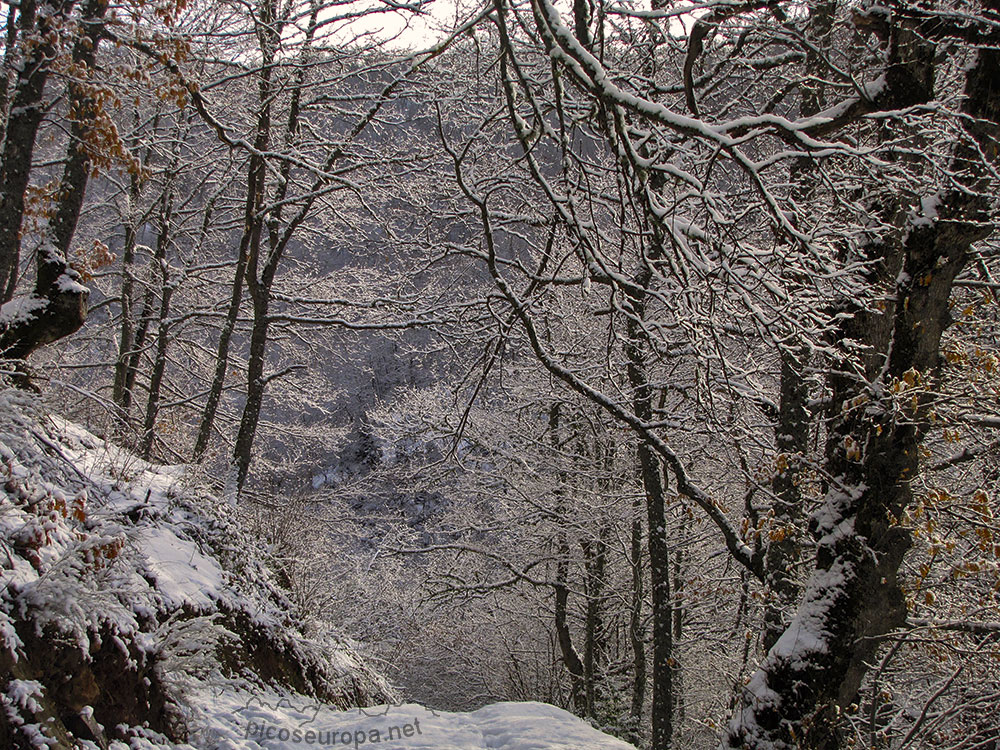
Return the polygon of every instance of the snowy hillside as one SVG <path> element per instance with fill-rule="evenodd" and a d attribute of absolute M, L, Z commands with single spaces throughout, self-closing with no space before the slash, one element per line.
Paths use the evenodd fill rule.
<path fill-rule="evenodd" d="M 34 397 L 15 391 L 0 391 L 0 533 L 2 590 L 0 594 L 0 747 L 26 748 L 287 748 L 314 745 L 449 750 L 579 750 L 632 747 L 600 733 L 563 710 L 541 704 L 500 704 L 467 714 L 435 713 L 414 705 L 396 705 L 392 688 L 359 659 L 352 644 L 334 633 L 301 633 L 292 606 L 274 574 L 267 548 L 246 529 L 237 510 L 218 501 L 186 466 L 153 466 L 65 421 L 43 414 Z"/>
<path fill-rule="evenodd" d="M 112 739 L 140 738 L 159 746 L 195 738 L 206 718 L 193 696 L 200 690 L 252 690 L 257 683 L 345 708 L 393 699 L 389 686 L 360 662 L 349 644 L 331 633 L 307 638 L 297 629 L 292 608 L 269 566 L 267 549 L 241 526 L 232 508 L 222 506 L 182 467 L 153 467 L 74 426 L 41 414 L 33 398 L 16 392 L 0 392 L 0 456 L 4 492 L 0 497 L 0 537 L 3 590 L 0 602 L 0 631 L 3 635 L 4 715 L 0 717 L 0 746 L 29 747 L 54 738 L 60 747 L 84 740 L 106 747 Z"/>

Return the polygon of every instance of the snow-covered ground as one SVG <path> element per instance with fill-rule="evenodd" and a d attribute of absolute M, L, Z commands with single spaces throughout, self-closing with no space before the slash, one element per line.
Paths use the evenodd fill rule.
<path fill-rule="evenodd" d="M 434 712 L 412 703 L 346 710 L 342 707 L 393 699 L 393 689 L 358 656 L 356 645 L 332 631 L 308 638 L 297 628 L 295 611 L 273 572 L 269 549 L 241 523 L 238 510 L 214 497 L 192 466 L 154 466 L 72 424 L 44 414 L 34 396 L 0 389 L 0 546 L 7 558 L 0 568 L 0 743 L 10 735 L 23 747 L 128 750 L 288 750 L 311 747 L 386 750 L 630 750 L 632 746 L 602 733 L 561 708 L 538 703 L 500 703 L 467 713 Z M 90 681 L 88 696 L 68 695 L 63 687 L 81 665 L 98 682 L 116 652 L 95 656 L 109 639 L 131 660 L 109 687 Z M 126 676 L 146 704 L 122 718 L 114 693 L 121 690 Z M 57 629 L 65 641 L 60 657 L 39 658 L 40 651 L 51 652 L 51 642 L 31 636 L 45 627 Z M 163 697 L 184 729 L 174 733 L 160 715 L 152 725 L 148 712 Z M 297 673 L 280 685 L 268 678 L 257 656 Z M 340 706 L 303 695 L 294 683 Z M 164 734 L 165 730 L 188 741 L 178 744 Z M 120 741 L 107 733 L 119 724 Z M 77 662 L 60 669 L 59 658 Z"/>
<path fill-rule="evenodd" d="M 335 711 L 307 700 L 300 702 L 271 695 L 263 697 L 226 693 L 204 699 L 212 708 L 212 723 L 197 736 L 198 746 L 223 750 L 299 750 L 305 748 L 343 748 L 375 750 L 634 750 L 633 746 L 598 731 L 568 712 L 554 706 L 535 702 L 499 703 L 466 713 L 433 711 L 416 704 L 389 705 L 342 711 Z"/>

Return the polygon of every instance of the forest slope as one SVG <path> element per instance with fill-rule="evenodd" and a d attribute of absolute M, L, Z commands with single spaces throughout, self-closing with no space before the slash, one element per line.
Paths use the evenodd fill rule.
<path fill-rule="evenodd" d="M 19 748 L 242 748 L 378 744 L 385 748 L 478 750 L 482 748 L 628 748 L 559 709 L 538 703 L 496 705 L 467 714 L 436 713 L 414 705 L 396 705 L 393 689 L 358 657 L 354 644 L 332 632 L 303 634 L 292 604 L 278 578 L 271 552 L 233 507 L 219 502 L 189 467 L 152 465 L 57 417 L 44 414 L 35 397 L 15 391 L 0 391 L 0 454 L 3 490 L 0 500 L 0 544 L 3 550 L 0 598 L 0 746 Z"/>

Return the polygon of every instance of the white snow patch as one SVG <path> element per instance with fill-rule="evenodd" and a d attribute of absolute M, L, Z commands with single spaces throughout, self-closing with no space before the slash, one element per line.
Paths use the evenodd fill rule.
<path fill-rule="evenodd" d="M 37 713 L 41 710 L 41 705 L 34 699 L 42 697 L 43 687 L 39 681 L 31 680 L 11 679 L 6 690 L 7 695 L 13 703 L 21 708 Z"/>
<path fill-rule="evenodd" d="M 832 488 L 828 493 L 822 505 L 814 512 L 813 519 L 817 526 L 817 533 L 826 536 L 841 528 L 845 519 L 852 517 L 851 509 L 868 488 L 863 482 L 852 487 L 836 486 L 841 483 L 837 480 Z"/>
<path fill-rule="evenodd" d="M 818 546 L 832 546 L 838 541 L 848 537 L 854 533 L 855 519 L 853 516 L 843 520 L 838 523 L 826 534 L 817 541 Z"/>
<path fill-rule="evenodd" d="M 824 627 L 829 611 L 833 607 L 846 582 L 850 568 L 849 563 L 837 560 L 829 570 L 815 571 L 810 579 L 801 605 L 789 625 L 768 654 L 768 659 L 786 661 L 797 667 L 807 662 L 813 654 L 823 654 L 828 650 L 828 633 Z"/>
<path fill-rule="evenodd" d="M 902 240 L 905 243 L 909 237 L 910 232 L 915 229 L 930 227 L 938 221 L 940 208 L 943 201 L 941 193 L 921 197 L 919 209 L 913 210 L 908 214 L 905 231 Z"/>
<path fill-rule="evenodd" d="M 45 307 L 47 303 L 45 299 L 32 294 L 14 298 L 0 306 L 0 326 L 9 326 L 31 320 L 37 312 Z"/>
<path fill-rule="evenodd" d="M 911 212 L 908 218 L 908 223 L 910 227 L 922 227 L 929 226 L 937 221 L 939 214 L 939 209 L 942 201 L 940 193 L 929 196 L 923 196 L 920 200 L 920 207 L 919 211 Z"/>
<path fill-rule="evenodd" d="M 146 560 L 147 570 L 155 580 L 157 590 L 171 608 L 179 608 L 187 605 L 199 610 L 211 609 L 215 603 L 223 598 L 222 591 L 224 586 L 223 572 L 216 560 L 203 554 L 194 542 L 180 539 L 169 529 L 153 527 L 142 530 L 139 536 L 140 549 Z"/>
<path fill-rule="evenodd" d="M 871 82 L 865 83 L 862 88 L 865 98 L 869 100 L 873 100 L 879 95 L 885 91 L 887 87 L 887 79 L 884 73 Z"/>
<path fill-rule="evenodd" d="M 56 281 L 56 286 L 59 291 L 65 293 L 70 293 L 85 294 L 89 292 L 88 288 L 82 284 L 74 277 L 67 273 L 62 273 Z"/>

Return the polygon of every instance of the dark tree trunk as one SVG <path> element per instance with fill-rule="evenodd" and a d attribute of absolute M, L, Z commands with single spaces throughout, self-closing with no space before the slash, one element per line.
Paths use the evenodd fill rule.
<path fill-rule="evenodd" d="M 158 414 L 162 382 L 165 373 L 170 326 L 169 316 L 171 300 L 175 289 L 175 281 L 171 277 L 170 267 L 167 258 L 167 248 L 171 241 L 171 224 L 173 209 L 172 187 L 168 184 L 164 197 L 164 203 L 160 218 L 155 261 L 159 265 L 160 277 L 160 302 L 155 351 L 148 392 L 147 401 L 139 450 L 142 457 L 148 460 L 151 454 L 155 436 L 155 425 Z"/>
<path fill-rule="evenodd" d="M 587 716 L 597 717 L 597 707 L 600 697 L 603 657 L 605 652 L 603 619 L 602 615 L 604 594 L 606 583 L 607 535 L 608 527 L 603 522 L 596 539 L 586 539 L 582 544 L 586 574 L 585 590 L 586 600 L 584 631 L 584 670 Z"/>
<path fill-rule="evenodd" d="M 560 528 L 557 538 L 557 557 L 554 586 L 554 608 L 553 612 L 557 641 L 563 663 L 570 676 L 570 694 L 574 712 L 579 716 L 587 716 L 587 708 L 584 664 L 574 645 L 568 618 L 568 574 L 570 549 L 565 530 Z M 554 450 L 557 454 L 561 445 L 560 432 L 560 403 L 554 402 L 549 409 L 549 436 Z M 555 514 L 560 521 L 566 517 L 566 496 L 568 485 L 568 477 L 565 470 L 560 470 L 558 474 L 559 485 L 555 491 L 556 495 Z"/>
<path fill-rule="evenodd" d="M 729 730 L 729 748 L 841 748 L 840 713 L 856 700 L 860 685 L 887 633 L 904 624 L 907 606 L 896 575 L 910 543 L 909 531 L 895 522 L 911 499 L 910 481 L 917 474 L 919 450 L 925 431 L 943 330 L 951 323 L 948 308 L 954 280 L 965 265 L 971 244 L 985 238 L 993 230 L 984 220 L 985 156 L 996 165 L 997 129 L 1000 124 L 1000 52 L 995 48 L 980 48 L 974 66 L 966 73 L 966 129 L 974 144 L 957 146 L 954 174 L 961 174 L 962 185 L 943 195 L 937 213 L 910 224 L 899 248 L 902 264 L 886 315 L 889 338 L 882 351 L 884 364 L 876 389 L 860 387 L 854 393 L 866 401 L 839 411 L 830 427 L 826 461 L 831 483 L 822 509 L 812 522 L 818 546 L 815 567 L 796 615 L 751 679 Z M 894 43 L 906 60 L 928 59 L 916 34 L 899 27 Z M 901 86 L 899 97 L 912 98 L 914 66 L 901 65 L 889 72 L 890 87 Z M 916 80 L 929 91 L 934 77 L 922 74 Z M 991 10 L 1000 10 L 1000 3 L 991 0 Z M 845 383 L 840 395 L 851 395 Z M 876 325 L 870 335 L 882 336 Z"/>
<path fill-rule="evenodd" d="M 155 437 L 155 425 L 158 414 L 162 383 L 165 372 L 169 339 L 170 323 L 168 319 L 172 295 L 174 291 L 173 282 L 169 277 L 169 270 L 165 266 L 164 273 L 155 355 L 150 380 L 140 451 L 140 455 L 147 461 L 151 455 Z"/>
<path fill-rule="evenodd" d="M 677 656 L 684 632 L 685 619 L 684 590 L 685 559 L 687 555 L 683 547 L 675 551 L 673 558 L 673 607 L 672 661 L 674 674 L 672 688 L 674 696 L 674 704 L 673 709 L 675 726 L 679 726 L 683 723 L 685 716 L 684 685 L 684 666 Z M 679 525 L 677 536 L 682 539 L 686 538 L 686 524 L 683 516 Z"/>
<path fill-rule="evenodd" d="M 269 301 L 269 286 L 250 284 L 254 314 L 247 373 L 247 388 L 246 399 L 234 448 L 234 459 L 237 472 L 237 489 L 242 490 L 248 477 L 253 445 L 267 383 L 264 376 L 264 370 L 269 323 L 268 317 Z"/>
<path fill-rule="evenodd" d="M 647 519 L 647 536 L 653 621 L 652 680 L 652 717 L 651 750 L 667 750 L 671 746 L 673 731 L 673 672 L 672 601 L 670 579 L 670 558 L 666 535 L 665 488 L 659 458 L 645 440 L 638 445 L 639 468 L 646 499 Z M 632 407 L 637 417 L 647 424 L 653 421 L 653 389 L 647 376 L 646 345 L 640 323 L 645 313 L 645 299 L 631 299 L 632 308 L 627 323 L 626 351 L 628 376 L 632 391 Z M 638 274 L 638 288 L 646 288 L 652 277 L 647 268 Z"/>
<path fill-rule="evenodd" d="M 580 716 L 587 716 L 587 706 L 584 664 L 574 646 L 568 620 L 568 564 L 569 546 L 565 539 L 565 535 L 561 535 L 557 550 L 558 556 L 555 581 L 553 587 L 555 596 L 554 607 L 554 621 L 557 639 L 562 660 L 570 676 L 571 688 L 571 699 L 575 713 Z"/>
<path fill-rule="evenodd" d="M 268 150 L 271 140 L 272 104 L 274 96 L 271 67 L 280 39 L 276 34 L 276 3 L 272 0 L 265 0 L 261 3 L 258 35 L 262 56 L 258 93 L 259 108 L 255 139 L 255 151 L 250 157 L 244 230 L 240 253 L 242 259 L 245 245 L 247 261 L 244 275 L 253 306 L 253 319 L 247 375 L 246 399 L 233 452 L 233 463 L 236 470 L 237 494 L 241 491 L 248 477 L 253 445 L 265 388 L 264 369 L 268 328 L 268 313 L 270 298 L 270 285 L 260 279 L 262 237 L 264 228 L 264 202 L 266 191 L 266 164 L 262 154 Z M 237 291 L 234 285 L 233 301 L 237 299 Z"/>
<path fill-rule="evenodd" d="M 67 257 L 83 203 L 92 166 L 92 161 L 87 144 L 89 135 L 97 118 L 99 105 L 90 92 L 90 81 L 86 78 L 95 65 L 100 35 L 108 5 L 108 0 L 86 0 L 81 10 L 82 17 L 80 35 L 74 45 L 72 59 L 82 78 L 69 82 L 70 122 L 70 142 L 55 213 L 49 224 L 51 240 L 63 257 Z"/>
<path fill-rule="evenodd" d="M 801 593 L 801 587 L 795 571 L 801 556 L 801 541 L 799 537 L 803 514 L 803 500 L 800 485 L 806 468 L 805 462 L 811 425 L 811 420 L 806 407 L 808 388 L 802 374 L 808 353 L 803 346 L 797 351 L 784 351 L 781 355 L 780 390 L 776 436 L 777 462 L 772 487 L 774 495 L 772 525 L 764 559 L 766 582 L 769 594 L 764 613 L 765 628 L 763 636 L 763 648 L 768 651 L 787 627 L 791 612 Z"/>
<path fill-rule="evenodd" d="M 135 342 L 135 323 L 133 319 L 135 276 L 135 257 L 137 246 L 137 222 L 130 218 L 125 225 L 123 243 L 120 298 L 121 320 L 119 331 L 118 353 L 116 358 L 112 397 L 113 402 L 118 408 L 118 420 L 121 428 L 127 428 L 132 397 L 131 391 L 126 387 L 129 363 Z M 137 175 L 132 175 L 129 195 L 131 206 L 135 206 L 140 196 L 140 183 Z"/>
<path fill-rule="evenodd" d="M 634 728 L 631 740 L 638 741 L 639 737 L 638 729 L 642 721 L 645 699 L 647 672 L 644 628 L 642 623 L 643 602 L 644 598 L 642 546 L 643 539 L 642 516 L 642 499 L 637 497 L 634 502 L 631 532 L 629 561 L 632 576 L 631 597 L 631 604 L 629 616 L 629 642 L 632 652 L 632 696 L 630 710 L 630 719 Z"/>
<path fill-rule="evenodd" d="M 17 17 L 18 7 L 15 3 L 8 7 L 6 22 L 6 35 L 4 41 L 4 54 L 0 76 L 0 143 L 4 142 L 9 111 L 8 107 L 11 93 L 11 75 L 17 38 Z M 5 294 L 2 285 L 4 279 L 0 278 L 0 295 Z M 9 293 L 5 296 L 0 296 L 0 301 L 11 298 Z"/>
<path fill-rule="evenodd" d="M 256 432 L 268 380 L 264 375 L 269 324 L 270 295 L 277 270 L 292 234 L 305 217 L 311 198 L 282 232 L 282 207 L 286 197 L 291 175 L 291 163 L 286 160 L 280 165 L 280 176 L 273 197 L 274 208 L 268 220 L 268 251 L 266 257 L 262 255 L 264 176 L 263 161 L 254 186 L 258 192 L 256 214 L 247 247 L 246 284 L 252 301 L 253 319 L 247 377 L 247 393 L 233 455 L 237 476 L 237 492 L 241 491 L 248 477 Z M 280 24 L 277 20 L 277 4 L 268 0 L 261 4 L 263 29 L 260 38 L 264 60 L 272 60 L 281 41 Z M 301 93 L 305 82 L 305 66 L 301 66 L 295 76 L 285 131 L 285 147 L 290 149 L 294 144 L 299 127 Z M 258 127 L 258 137 L 269 143 L 271 120 L 271 103 L 274 93 L 269 66 L 265 65 L 261 72 L 260 91 L 261 112 Z M 304 56 L 315 33 L 318 21 L 318 6 L 313 4 L 302 50 Z"/>
<path fill-rule="evenodd" d="M 6 302 L 11 298 L 20 261 L 20 234 L 37 133 L 44 114 L 44 93 L 50 70 L 49 64 L 56 54 L 55 43 L 56 35 L 51 33 L 52 27 L 60 22 L 62 14 L 70 12 L 73 2 L 55 3 L 34 0 L 22 0 L 18 15 L 18 36 L 26 51 L 15 81 L 0 167 L 0 289 L 6 290 L 6 296 L 0 302 Z"/>
<path fill-rule="evenodd" d="M 768 598 L 765 608 L 764 651 L 770 650 L 787 626 L 793 609 L 801 594 L 800 579 L 795 570 L 801 558 L 801 529 L 803 518 L 803 500 L 801 485 L 807 468 L 806 461 L 812 420 L 807 408 L 809 390 L 804 375 L 809 358 L 809 350 L 798 340 L 781 352 L 780 385 L 775 441 L 778 463 L 772 485 L 774 495 L 773 522 L 764 562 Z M 815 116 L 824 109 L 825 95 L 823 82 L 827 73 L 826 53 L 829 49 L 837 1 L 823 0 L 810 8 L 806 34 L 810 41 L 804 65 L 806 80 L 800 90 L 799 113 L 801 117 Z M 815 160 L 802 157 L 792 163 L 790 178 L 794 200 L 800 205 L 807 205 L 815 197 L 817 181 Z"/>
<path fill-rule="evenodd" d="M 133 344 L 127 358 L 127 362 L 125 366 L 122 404 L 125 409 L 130 409 L 134 398 L 136 381 L 143 352 L 146 345 L 146 340 L 153 317 L 153 311 L 155 300 L 155 294 L 153 289 L 150 285 L 144 292 L 142 305 L 137 322 Z"/>
<path fill-rule="evenodd" d="M 21 361 L 38 348 L 73 333 L 81 327 L 86 319 L 88 291 L 80 282 L 80 276 L 68 265 L 67 256 L 79 216 L 91 170 L 91 157 L 84 145 L 96 105 L 89 93 L 87 81 L 70 82 L 68 99 L 71 116 L 70 137 L 66 160 L 47 237 L 38 252 L 34 297 L 39 305 L 32 314 L 10 325 L 0 333 L 0 349 L 5 357 Z M 13 293 L 20 255 L 20 233 L 35 141 L 43 112 L 43 96 L 50 63 L 55 53 L 53 27 L 71 12 L 75 2 L 50 3 L 41 8 L 32 0 L 21 3 L 19 18 L 19 34 L 24 41 L 32 32 L 40 36 L 27 54 L 18 76 L 8 120 L 0 178 L 0 284 L 5 290 L 5 298 Z M 83 76 L 93 68 L 107 6 L 102 0 L 88 0 L 82 10 L 81 31 L 73 47 L 72 58 Z"/>
<path fill-rule="evenodd" d="M 219 337 L 213 378 L 201 419 L 192 458 L 198 462 L 204 455 L 209 445 L 225 382 L 225 378 L 229 363 L 229 349 L 242 304 L 250 234 L 245 232 L 241 241 L 232 286 L 232 290 L 225 320 Z M 252 226 L 252 203 L 245 218 L 245 226 Z M 251 164 L 251 174 L 256 168 Z"/>

